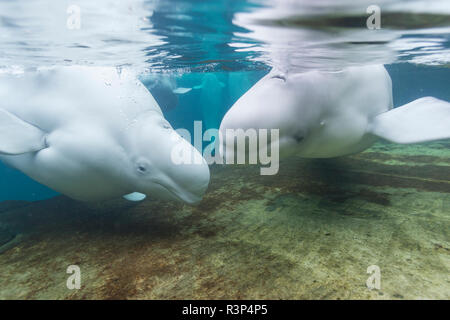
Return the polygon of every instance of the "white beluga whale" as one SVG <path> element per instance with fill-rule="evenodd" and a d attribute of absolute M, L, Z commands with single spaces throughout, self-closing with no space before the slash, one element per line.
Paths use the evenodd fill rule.
<path fill-rule="evenodd" d="M 73 66 L 52 68 L 19 75 L 0 74 L 0 160 L 26 174 L 37 181 L 72 198 L 83 201 L 105 200 L 123 196 L 129 200 L 138 201 L 148 197 L 160 199 L 177 199 L 191 204 L 200 201 L 209 183 L 210 175 L 208 165 L 197 150 L 178 135 L 165 119 L 157 103 L 141 82 L 130 71 L 104 67 Z M 197 160 L 189 164 L 175 164 L 172 160 L 172 149 L 176 145 L 177 149 L 190 154 Z"/>
<path fill-rule="evenodd" d="M 308 158 L 325 158 L 342 156 L 360 152 L 368 148 L 380 138 L 400 144 L 416 143 L 450 138 L 450 103 L 431 97 L 421 98 L 393 110 L 392 85 L 390 76 L 382 64 L 369 66 L 349 67 L 336 72 L 318 71 L 310 71 L 302 73 L 286 74 L 273 70 L 256 84 L 235 103 L 223 118 L 220 128 L 222 153 L 226 154 L 227 150 L 230 146 L 225 142 L 227 129 L 237 130 L 260 129 L 279 129 L 278 145 L 281 156 L 296 155 Z"/>

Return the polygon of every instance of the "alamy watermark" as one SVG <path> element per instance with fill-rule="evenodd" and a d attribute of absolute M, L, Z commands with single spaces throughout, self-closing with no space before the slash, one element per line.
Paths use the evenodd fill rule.
<path fill-rule="evenodd" d="M 68 265 L 66 272 L 67 274 L 71 274 L 68 278 L 66 282 L 66 287 L 70 290 L 80 289 L 81 287 L 81 270 L 79 266 L 75 265 L 70 265 L 69 267 Z"/>
<path fill-rule="evenodd" d="M 366 25 L 368 29 L 373 30 L 377 29 L 375 30 L 381 29 L 381 8 L 377 5 L 371 5 L 366 9 L 366 13 L 371 15 L 367 18 L 366 23 Z"/>
<path fill-rule="evenodd" d="M 380 290 L 381 288 L 381 271 L 379 266 L 376 265 L 372 265 L 367 268 L 367 273 L 370 274 L 370 275 L 366 282 L 366 285 L 368 289 L 373 290 L 373 289 Z"/>
<path fill-rule="evenodd" d="M 70 5 L 69 7 L 68 5 L 66 12 L 68 15 L 68 17 L 66 21 L 66 27 L 70 30 L 76 30 L 81 29 L 81 8 L 77 5 Z"/>
<path fill-rule="evenodd" d="M 261 175 L 274 175 L 278 173 L 279 167 L 279 129 L 226 129 L 224 133 L 216 129 L 209 129 L 202 133 L 202 121 L 194 121 L 194 138 L 192 142 L 191 133 L 185 129 L 177 129 L 173 139 L 179 139 L 179 135 L 192 144 L 198 150 L 203 150 L 203 156 L 208 164 L 259 164 L 265 167 L 260 168 Z M 171 159 L 173 163 L 177 165 L 186 164 L 201 164 L 203 160 L 185 148 L 185 144 L 181 141 L 173 147 L 171 154 Z M 203 149 L 203 142 L 207 142 L 209 144 Z"/>

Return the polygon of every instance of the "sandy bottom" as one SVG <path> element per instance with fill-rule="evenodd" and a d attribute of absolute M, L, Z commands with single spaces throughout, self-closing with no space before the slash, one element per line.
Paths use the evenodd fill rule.
<path fill-rule="evenodd" d="M 380 143 L 363 153 L 346 158 L 323 160 L 292 159 L 282 162 L 279 174 L 275 176 L 259 176 L 259 167 L 237 166 L 215 166 L 211 168 L 212 178 L 208 193 L 199 205 L 192 206 L 149 200 L 136 204 L 120 200 L 94 205 L 88 205 L 62 197 L 40 202 L 0 202 L 0 299 L 305 299 L 450 299 L 450 142 L 436 142 L 414 146 L 400 146 Z M 81 272 L 81 290 L 69 290 L 66 286 L 68 265 L 79 265 Z M 381 288 L 371 290 L 366 287 L 367 267 L 377 265 L 381 273 Z"/>

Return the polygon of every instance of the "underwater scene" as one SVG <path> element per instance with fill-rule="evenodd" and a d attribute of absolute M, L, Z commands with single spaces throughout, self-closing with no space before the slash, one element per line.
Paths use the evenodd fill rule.
<path fill-rule="evenodd" d="M 450 0 L 95 0 L 0 0 L 0 300 L 95 299 L 224 300 L 371 300 L 450 299 Z"/>

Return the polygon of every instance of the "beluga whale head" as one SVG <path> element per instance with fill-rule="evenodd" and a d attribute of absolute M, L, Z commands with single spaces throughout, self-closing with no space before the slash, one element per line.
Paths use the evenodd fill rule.
<path fill-rule="evenodd" d="M 107 67 L 72 66 L 68 67 L 57 67 L 19 75 L 0 75 L 0 160 L 20 170 L 40 183 L 77 200 L 88 201 L 106 200 L 123 196 L 128 200 L 139 201 L 147 196 L 157 199 L 180 200 L 190 204 L 200 201 L 208 186 L 210 177 L 208 165 L 196 149 L 177 134 L 164 117 L 158 105 L 149 92 L 131 71 Z M 174 163 L 173 158 L 174 149 L 189 154 L 197 161 L 190 163 Z"/>
<path fill-rule="evenodd" d="M 149 111 L 139 116 L 130 127 L 127 175 L 131 188 L 138 193 L 153 195 L 163 199 L 179 199 L 187 203 L 195 203 L 201 200 L 209 182 L 209 168 L 202 156 L 194 147 L 180 136 L 162 116 L 159 112 Z M 176 159 L 176 153 L 188 154 L 192 159 L 189 163 L 179 163 Z"/>
<path fill-rule="evenodd" d="M 309 112 L 308 108 L 302 107 L 301 97 L 301 93 L 296 85 L 295 79 L 290 78 L 287 74 L 274 70 L 264 77 L 242 96 L 237 101 L 228 111 L 222 120 L 219 130 L 222 138 L 221 143 L 224 156 L 229 148 L 226 143 L 227 130 L 253 130 L 260 131 L 261 129 L 270 131 L 274 129 L 279 131 L 278 144 L 280 155 L 285 157 L 293 153 L 304 139 L 309 130 L 309 124 L 307 120 L 308 115 L 300 113 L 305 113 Z M 267 138 L 268 146 L 258 145 L 258 149 L 265 148 L 259 152 L 270 150 L 270 145 L 273 140 L 269 137 Z"/>

